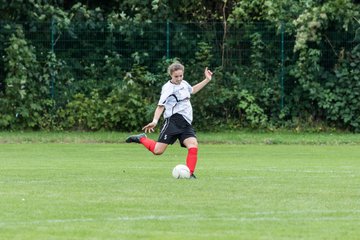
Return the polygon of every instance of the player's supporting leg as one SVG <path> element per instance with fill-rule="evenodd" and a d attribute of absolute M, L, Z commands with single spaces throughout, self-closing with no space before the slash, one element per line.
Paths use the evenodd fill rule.
<path fill-rule="evenodd" d="M 198 148 L 189 148 L 188 150 L 188 154 L 186 160 L 186 164 L 189 168 L 190 169 L 190 173 L 192 174 L 194 173 L 197 161 L 197 158 Z"/>
<path fill-rule="evenodd" d="M 184 140 L 184 144 L 187 148 L 188 150 L 188 154 L 186 160 L 186 165 L 189 167 L 191 175 L 195 177 L 195 175 L 193 175 L 196 167 L 197 162 L 198 150 L 198 145 L 197 140 L 195 137 L 191 137 Z"/>

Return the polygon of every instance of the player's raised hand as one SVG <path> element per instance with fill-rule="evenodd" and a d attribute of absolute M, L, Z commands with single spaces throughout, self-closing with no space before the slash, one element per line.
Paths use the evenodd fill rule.
<path fill-rule="evenodd" d="M 208 69 L 208 67 L 206 67 L 205 70 L 204 74 L 205 74 L 206 79 L 211 80 L 212 78 L 213 72 Z"/>

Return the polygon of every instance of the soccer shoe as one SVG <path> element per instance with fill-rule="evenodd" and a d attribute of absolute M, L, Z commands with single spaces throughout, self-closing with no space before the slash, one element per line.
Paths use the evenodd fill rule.
<path fill-rule="evenodd" d="M 131 143 L 135 142 L 136 143 L 140 143 L 140 139 L 144 137 L 147 137 L 145 133 L 141 133 L 141 134 L 129 136 L 126 140 L 126 143 Z"/>
<path fill-rule="evenodd" d="M 193 174 L 191 174 L 190 177 L 190 179 L 197 179 L 195 175 Z"/>

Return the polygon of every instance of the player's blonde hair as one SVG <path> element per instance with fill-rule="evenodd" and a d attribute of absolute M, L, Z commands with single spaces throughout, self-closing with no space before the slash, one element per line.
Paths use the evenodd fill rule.
<path fill-rule="evenodd" d="M 180 70 L 184 71 L 184 66 L 179 62 L 175 62 L 171 64 L 168 68 L 168 74 L 171 76 L 173 72 Z"/>

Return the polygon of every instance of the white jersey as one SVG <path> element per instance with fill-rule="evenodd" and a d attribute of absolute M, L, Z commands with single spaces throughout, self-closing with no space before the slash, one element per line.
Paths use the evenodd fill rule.
<path fill-rule="evenodd" d="M 176 113 L 181 114 L 186 120 L 191 125 L 193 118 L 193 114 L 192 107 L 190 101 L 190 96 L 193 90 L 190 84 L 183 79 L 179 85 L 174 84 L 169 81 L 163 85 L 160 98 L 158 105 L 165 107 L 164 118 L 168 118 Z"/>

